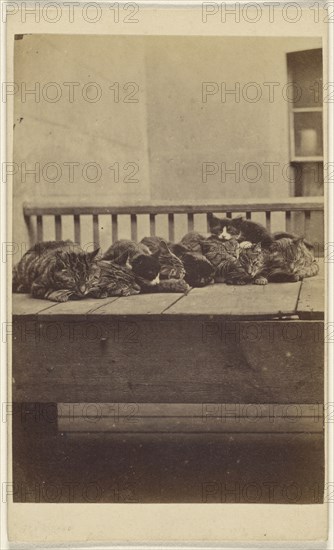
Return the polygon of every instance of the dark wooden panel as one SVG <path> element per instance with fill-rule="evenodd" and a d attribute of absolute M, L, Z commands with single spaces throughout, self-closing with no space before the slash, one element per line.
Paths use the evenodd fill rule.
<path fill-rule="evenodd" d="M 101 418 L 97 421 L 91 422 L 82 417 L 78 417 L 73 420 L 62 416 L 58 421 L 58 429 L 62 432 L 94 432 L 125 433 L 218 433 L 322 433 L 323 429 L 323 422 L 316 422 L 311 418 L 295 418 L 292 422 L 291 419 L 279 417 L 273 422 L 268 418 L 263 417 L 255 420 L 244 418 L 227 418 L 223 420 L 219 418 L 181 418 L 175 417 L 165 418 L 138 417 L 130 421 L 128 419 L 122 418 L 117 421 L 111 418 Z"/>
<path fill-rule="evenodd" d="M 206 322 L 198 318 L 169 320 L 128 317 L 106 317 L 100 322 L 98 317 L 82 322 L 43 321 L 20 321 L 14 318 L 13 375 L 15 382 L 13 390 L 14 401 L 49 402 L 99 402 L 206 403 L 322 403 L 323 396 L 323 323 L 314 321 L 246 322 L 221 321 L 219 317 Z"/>
<path fill-rule="evenodd" d="M 291 403 L 286 405 L 274 403 L 270 404 L 232 403 L 207 404 L 203 403 L 143 403 L 71 403 L 65 402 L 57 404 L 58 417 L 74 418 L 84 417 L 93 421 L 103 417 L 114 418 L 128 418 L 130 422 L 132 418 L 156 417 L 160 418 L 165 417 L 198 417 L 206 419 L 219 418 L 223 421 L 227 418 L 239 419 L 246 418 L 250 421 L 259 418 L 267 418 L 274 421 L 276 417 L 285 417 L 293 422 L 295 418 L 311 418 L 315 422 L 323 421 L 323 405 Z"/>
<path fill-rule="evenodd" d="M 324 308 L 325 302 L 324 298 L 325 288 L 324 280 L 320 278 L 310 278 L 304 280 L 302 286 L 298 301 L 297 308 L 298 315 L 302 319 L 323 319 L 324 315 Z"/>

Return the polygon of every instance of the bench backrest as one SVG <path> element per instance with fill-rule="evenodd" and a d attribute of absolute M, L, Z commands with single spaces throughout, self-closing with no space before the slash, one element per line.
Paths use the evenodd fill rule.
<path fill-rule="evenodd" d="M 301 234 L 306 238 L 314 241 L 314 220 L 319 230 L 323 233 L 323 221 L 324 203 L 322 197 L 294 197 L 285 199 L 280 202 L 269 202 L 258 200 L 226 202 L 218 201 L 212 201 L 205 205 L 197 203 L 169 203 L 108 206 L 106 205 L 94 206 L 67 204 L 57 206 L 44 204 L 24 204 L 23 211 L 31 245 L 46 238 L 44 231 L 44 220 L 48 217 L 48 226 L 50 226 L 50 216 L 53 217 L 53 234 L 52 238 L 57 240 L 70 238 L 63 229 L 65 218 L 68 226 L 68 217 L 72 218 L 74 240 L 82 245 L 82 231 L 83 225 L 89 218 L 92 225 L 91 242 L 97 247 L 101 245 L 101 224 L 99 220 L 107 216 L 110 222 L 110 233 L 108 237 L 109 242 L 115 242 L 119 237 L 119 226 L 121 219 L 128 218 L 128 227 L 127 234 L 122 237 L 138 240 L 139 235 L 138 228 L 138 222 L 143 219 L 146 224 L 145 234 L 153 235 L 158 234 L 173 242 L 179 236 L 175 234 L 176 218 L 183 217 L 183 232 L 195 230 L 206 231 L 210 215 L 215 214 L 230 217 L 242 214 L 248 219 L 258 220 L 257 216 L 262 213 L 263 222 L 268 230 L 272 230 L 273 213 L 280 213 L 280 221 L 278 229 Z M 158 233 L 156 219 L 163 216 L 165 220 L 164 225 L 160 223 Z M 206 220 L 206 227 L 203 229 L 203 215 Z M 201 217 L 201 226 L 196 220 Z"/>

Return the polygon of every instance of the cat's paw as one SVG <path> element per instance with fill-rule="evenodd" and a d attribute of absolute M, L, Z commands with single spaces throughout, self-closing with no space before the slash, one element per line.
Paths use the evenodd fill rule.
<path fill-rule="evenodd" d="M 239 243 L 239 248 L 244 249 L 248 249 L 252 247 L 252 243 L 249 241 L 244 241 Z"/>
<path fill-rule="evenodd" d="M 122 290 L 120 295 L 123 296 L 125 296 L 138 295 L 140 292 L 141 291 L 134 288 L 127 288 Z"/>
<path fill-rule="evenodd" d="M 233 285 L 237 285 L 242 286 L 240 285 L 245 285 L 248 283 L 244 280 L 226 280 L 226 284 Z"/>
<path fill-rule="evenodd" d="M 267 285 L 268 283 L 268 279 L 265 277 L 258 277 L 254 280 L 254 284 L 259 285 Z"/>
<path fill-rule="evenodd" d="M 63 303 L 68 301 L 72 293 L 66 290 L 58 290 L 56 291 L 52 291 L 49 295 L 48 293 L 47 299 L 52 301 L 59 302 Z"/>

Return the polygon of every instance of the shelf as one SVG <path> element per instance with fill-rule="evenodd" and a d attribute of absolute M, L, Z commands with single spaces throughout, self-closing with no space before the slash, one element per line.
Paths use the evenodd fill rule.
<path fill-rule="evenodd" d="M 314 156 L 312 157 L 294 157 L 290 160 L 291 164 L 293 162 L 322 162 L 324 161 L 324 157 L 320 156 Z"/>
<path fill-rule="evenodd" d="M 301 113 L 305 112 L 306 113 L 319 112 L 323 112 L 323 107 L 302 107 L 298 108 L 293 108 L 291 109 L 293 113 Z"/>

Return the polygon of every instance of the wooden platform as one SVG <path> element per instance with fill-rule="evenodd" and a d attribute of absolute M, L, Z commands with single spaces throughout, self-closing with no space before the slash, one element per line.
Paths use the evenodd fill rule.
<path fill-rule="evenodd" d="M 319 276 L 301 283 L 256 285 L 242 287 L 219 284 L 192 290 L 186 296 L 178 294 L 157 294 L 83 301 L 60 304 L 33 299 L 25 295 L 13 294 L 13 399 L 18 402 L 127 403 L 285 403 L 311 404 L 323 402 L 323 279 Z"/>
<path fill-rule="evenodd" d="M 72 301 L 60 304 L 43 300 L 34 299 L 27 295 L 13 294 L 13 318 L 22 318 L 35 317 L 39 319 L 82 319 L 89 317 L 120 316 L 182 316 L 191 317 L 218 316 L 222 318 L 249 319 L 272 319 L 293 318 L 315 320 L 324 318 L 324 276 L 322 267 L 321 272 L 318 276 L 297 283 L 273 284 L 262 286 L 253 285 L 241 286 L 231 286 L 224 284 L 216 284 L 201 288 L 192 289 L 187 295 L 174 293 L 150 294 L 118 298 L 108 298 L 100 300 L 90 299 L 76 302 Z"/>

